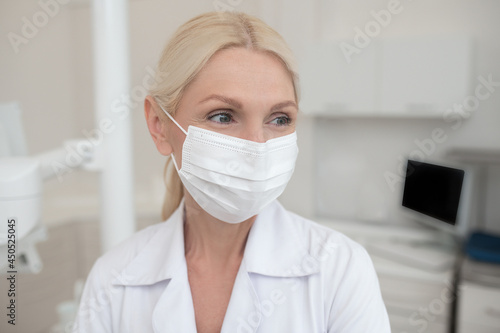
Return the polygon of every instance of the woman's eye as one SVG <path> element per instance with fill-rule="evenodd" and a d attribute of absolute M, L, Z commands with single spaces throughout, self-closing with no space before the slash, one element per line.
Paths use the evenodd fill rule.
<path fill-rule="evenodd" d="M 212 115 L 208 117 L 209 120 L 220 123 L 230 123 L 232 120 L 232 116 L 228 113 L 217 113 L 219 114 Z"/>
<path fill-rule="evenodd" d="M 279 116 L 272 120 L 271 123 L 277 126 L 282 126 L 289 125 L 291 121 L 289 117 L 285 116 Z"/>

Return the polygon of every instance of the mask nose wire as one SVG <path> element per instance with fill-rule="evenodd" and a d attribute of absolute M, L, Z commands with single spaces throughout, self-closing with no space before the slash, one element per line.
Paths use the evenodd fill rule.
<path fill-rule="evenodd" d="M 186 136 L 188 135 L 187 131 L 185 131 L 171 115 L 160 105 L 162 104 L 157 103 L 163 111 L 174 123 Z"/>

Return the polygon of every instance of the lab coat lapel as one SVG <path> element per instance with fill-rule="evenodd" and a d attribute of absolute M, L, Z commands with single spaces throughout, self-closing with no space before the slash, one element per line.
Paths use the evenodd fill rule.
<path fill-rule="evenodd" d="M 163 333 L 196 332 L 196 326 L 193 302 L 188 277 L 186 260 L 184 255 L 183 214 L 184 200 L 182 200 L 179 207 L 173 215 L 175 216 L 172 220 L 173 226 L 176 230 L 171 234 L 170 247 L 168 250 L 164 250 L 165 265 L 164 276 L 170 276 L 168 284 L 159 299 L 154 309 L 152 321 L 153 327 L 155 333 Z M 152 245 L 156 247 L 161 247 L 160 244 Z"/>
<path fill-rule="evenodd" d="M 298 234 L 302 231 L 294 229 L 291 217 L 279 203 L 275 201 L 259 214 L 253 225 L 248 238 L 244 256 L 235 282 L 222 329 L 221 333 L 246 332 L 257 332 L 261 323 L 263 312 L 261 303 L 253 279 L 256 274 L 279 278 L 307 276 L 318 272 L 320 267 L 308 267 L 304 268 L 303 261 L 311 256 Z"/>
<path fill-rule="evenodd" d="M 259 299 L 253 285 L 247 269 L 244 259 L 241 264 L 235 281 L 222 328 L 221 333 L 248 332 L 256 332 L 260 324 L 261 318 L 260 304 Z"/>
<path fill-rule="evenodd" d="M 248 272 L 263 275 L 277 277 L 294 277 L 305 276 L 319 272 L 319 265 L 307 265 L 308 261 L 313 255 L 310 250 L 305 244 L 304 239 L 306 237 L 319 238 L 315 241 L 320 241 L 321 235 L 306 234 L 304 228 L 293 221 L 294 215 L 286 211 L 277 200 L 274 202 L 258 215 L 250 231 L 245 250 L 245 258 L 247 265 Z"/>
<path fill-rule="evenodd" d="M 166 285 L 153 310 L 152 321 L 154 332 L 161 333 L 175 333 L 184 332 L 189 333 L 196 332 L 194 309 L 187 273 L 187 267 L 184 254 L 183 217 L 183 208 L 184 200 L 182 200 L 178 208 L 164 224 L 161 230 L 152 237 L 144 248 L 124 270 L 116 280 L 114 284 L 139 288 L 148 288 L 159 283 Z M 140 304 L 137 304 L 137 311 L 141 311 Z"/>
<path fill-rule="evenodd" d="M 179 268 L 178 274 L 172 278 L 159 300 L 153 312 L 153 327 L 155 333 L 165 333 L 196 332 L 196 327 L 193 302 L 187 275 L 187 270 L 185 265 Z"/>

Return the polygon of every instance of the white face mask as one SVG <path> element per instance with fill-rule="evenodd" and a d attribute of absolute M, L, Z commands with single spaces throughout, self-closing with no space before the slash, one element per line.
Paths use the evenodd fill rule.
<path fill-rule="evenodd" d="M 240 223 L 259 213 L 269 204 L 281 195 L 293 173 L 298 152 L 296 132 L 260 143 L 230 136 L 189 125 L 187 132 L 160 106 L 166 114 L 186 135 L 182 150 L 182 165 L 180 171 L 173 157 L 173 162 L 183 184 L 194 199 L 205 211 L 219 220 L 229 223 Z"/>

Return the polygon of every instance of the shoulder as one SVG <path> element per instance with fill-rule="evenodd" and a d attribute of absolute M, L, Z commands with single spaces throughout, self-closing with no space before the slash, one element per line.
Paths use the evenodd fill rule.
<path fill-rule="evenodd" d="M 161 223 L 158 223 L 145 228 L 135 233 L 130 237 L 116 246 L 112 248 L 98 258 L 95 265 L 102 265 L 106 267 L 112 267 L 116 269 L 120 269 L 125 267 L 129 263 L 143 250 L 154 237 L 159 232 L 166 229 L 166 221 Z"/>
<path fill-rule="evenodd" d="M 254 223 L 253 230 L 246 245 L 250 252 L 248 256 L 253 270 L 264 273 L 273 271 L 275 275 L 280 275 L 279 271 L 285 272 L 291 268 L 294 276 L 304 276 L 319 272 L 324 279 L 342 279 L 346 270 L 353 270 L 359 273 L 373 270 L 371 259 L 365 249 L 359 244 L 340 232 L 331 229 L 287 210 L 277 201 L 266 209 Z M 257 265 L 263 269 L 256 269 Z"/>
<path fill-rule="evenodd" d="M 162 222 L 148 227 L 137 232 L 129 238 L 100 256 L 95 262 L 89 275 L 87 281 L 88 287 L 109 286 L 113 284 L 117 280 L 121 282 L 124 270 L 147 248 L 149 243 L 154 239 L 156 235 L 166 229 L 166 222 Z"/>
<path fill-rule="evenodd" d="M 310 266 L 317 265 L 319 272 L 313 279 L 322 285 L 321 292 L 328 315 L 328 332 L 333 331 L 365 332 L 369 331 L 380 332 L 390 332 L 390 327 L 386 310 L 381 294 L 377 275 L 370 256 L 363 246 L 341 233 L 290 212 L 286 212 L 288 221 L 293 224 L 310 255 L 308 262 Z"/>
<path fill-rule="evenodd" d="M 87 278 L 84 290 L 81 299 L 78 312 L 73 327 L 73 332 L 98 332 L 96 331 L 108 332 L 112 332 L 113 321 L 117 316 L 113 314 L 113 305 L 119 303 L 121 297 L 123 296 L 118 286 L 113 283 L 116 280 L 123 281 L 123 274 L 124 268 L 138 256 L 147 245 L 157 232 L 163 228 L 162 224 L 158 224 L 147 228 L 136 233 L 130 238 L 101 256 L 94 264 Z"/>
<path fill-rule="evenodd" d="M 340 232 L 289 211 L 282 207 L 283 214 L 286 214 L 286 223 L 290 223 L 302 244 L 307 250 L 310 253 L 326 260 L 325 255 L 331 260 L 346 262 L 355 258 L 362 260 L 370 260 L 369 256 L 364 247 L 347 236 Z"/>
<path fill-rule="evenodd" d="M 378 279 L 370 256 L 364 247 L 344 234 L 282 208 L 283 222 L 289 224 L 291 228 L 296 235 L 296 243 L 304 249 L 301 253 L 305 253 L 300 263 L 300 271 L 305 273 L 310 272 L 319 272 L 318 278 L 323 281 L 328 281 L 329 286 L 330 296 L 333 297 L 338 287 L 347 292 L 350 288 L 357 288 L 356 284 L 363 284 L 378 289 Z"/>

